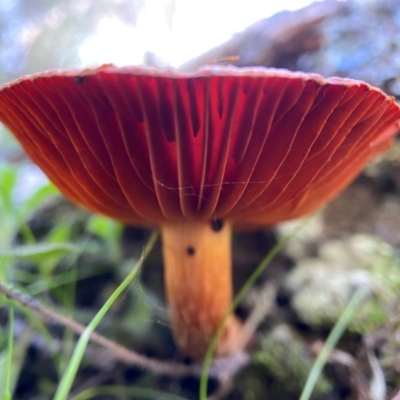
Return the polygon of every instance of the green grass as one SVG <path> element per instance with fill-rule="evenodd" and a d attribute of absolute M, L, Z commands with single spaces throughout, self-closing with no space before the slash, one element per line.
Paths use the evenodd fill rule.
<path fill-rule="evenodd" d="M 151 236 L 143 252 L 143 256 L 138 261 L 129 274 L 107 300 L 81 335 L 76 346 L 70 361 L 62 376 L 62 378 L 53 400 L 65 400 L 68 396 L 70 390 L 72 386 L 79 367 L 91 335 L 115 301 L 124 291 L 136 276 L 144 260 L 152 249 L 158 237 L 158 232 L 154 232 Z"/>
<path fill-rule="evenodd" d="M 4 396 L 4 400 L 11 400 L 12 396 L 12 387 L 11 389 L 12 381 L 12 375 L 13 359 L 14 337 L 14 309 L 13 305 L 10 305 L 8 314 L 9 318 L 9 331 L 8 335 L 7 356 L 7 361 L 5 379 Z"/>
<path fill-rule="evenodd" d="M 312 394 L 314 388 L 320 376 L 323 369 L 329 358 L 330 354 L 335 347 L 345 331 L 359 307 L 369 294 L 369 289 L 361 287 L 356 290 L 345 309 L 327 338 L 322 349 L 314 363 L 302 393 L 299 400 L 309 400 Z"/>

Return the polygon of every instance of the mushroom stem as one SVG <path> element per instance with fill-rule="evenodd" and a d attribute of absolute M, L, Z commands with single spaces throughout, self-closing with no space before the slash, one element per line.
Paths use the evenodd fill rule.
<path fill-rule="evenodd" d="M 188 355 L 197 359 L 203 358 L 214 334 L 223 317 L 228 311 L 232 301 L 231 252 L 231 224 L 220 221 L 211 222 L 197 221 L 181 221 L 168 224 L 163 224 L 161 228 L 163 247 L 166 290 L 171 315 L 172 329 L 178 346 Z M 236 318 L 232 316 L 228 320 L 220 337 L 216 351 L 217 356 L 225 355 L 235 351 L 239 338 L 240 324 Z"/>

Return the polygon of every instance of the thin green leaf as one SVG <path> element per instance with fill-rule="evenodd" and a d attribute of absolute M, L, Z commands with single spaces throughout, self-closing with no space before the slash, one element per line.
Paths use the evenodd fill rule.
<path fill-rule="evenodd" d="M 158 232 L 155 231 L 150 237 L 143 252 L 142 258 L 138 260 L 133 269 L 108 299 L 101 309 L 95 316 L 80 337 L 77 344 L 71 359 L 58 387 L 55 395 L 54 400 L 63 400 L 67 399 L 69 393 L 85 351 L 91 335 L 116 300 L 129 285 L 136 275 L 144 260 L 150 252 L 154 245 L 158 237 Z"/>
<path fill-rule="evenodd" d="M 7 351 L 0 353 L 0 377 L 0 394 L 2 400 L 12 400 L 14 389 L 20 373 L 32 336 L 32 332 L 30 328 L 26 329 L 22 335 L 20 335 L 14 344 L 14 339 L 13 306 L 11 306 L 9 314 L 9 322 L 8 345 Z"/>
<path fill-rule="evenodd" d="M 53 184 L 48 183 L 39 188 L 26 199 L 19 207 L 20 214 L 24 219 L 48 199 L 55 196 L 59 194 L 58 190 L 57 190 Z"/>
<path fill-rule="evenodd" d="M 13 208 L 13 204 L 12 195 L 16 184 L 17 178 L 17 170 L 13 168 L 3 165 L 0 169 L 0 196 L 1 202 L 6 212 L 7 211 L 11 211 Z"/>
<path fill-rule="evenodd" d="M 9 251 L 0 251 L 0 258 L 4 261 L 24 260 L 29 261 L 40 261 L 44 260 L 48 257 L 53 256 L 61 257 L 80 250 L 77 246 L 67 243 L 48 244 L 44 243 L 42 244 L 26 245 L 22 245 Z"/>
<path fill-rule="evenodd" d="M 49 328 L 45 324 L 35 313 L 32 313 L 32 310 L 20 304 L 16 300 L 5 298 L 5 296 L 3 300 L 1 295 L 0 298 L 0 304 L 17 309 L 20 313 L 24 315 L 29 322 L 33 329 L 33 331 L 38 333 L 44 339 L 46 343 L 46 347 L 52 355 L 54 364 L 56 364 L 59 357 L 59 347 L 56 340 L 49 332 Z M 27 345 L 30 345 L 30 340 L 28 340 Z M 3 370 L 0 364 L 0 371 L 4 371 Z M 9 337 L 7 334 L 7 338 Z M 18 351 L 15 352 L 18 353 Z"/>
<path fill-rule="evenodd" d="M 89 218 L 87 228 L 89 231 L 102 238 L 107 242 L 111 242 L 118 241 L 122 231 L 122 225 L 119 223 L 109 218 L 102 216 L 98 215 L 94 215 Z"/>
<path fill-rule="evenodd" d="M 9 316 L 9 331 L 8 338 L 7 355 L 6 372 L 5 377 L 4 400 L 10 400 L 12 396 L 12 374 L 13 360 L 14 338 L 14 307 L 10 305 L 8 314 Z"/>
<path fill-rule="evenodd" d="M 13 197 L 17 179 L 18 170 L 7 166 L 1 166 L 0 171 L 0 212 L 4 213 L 6 216 L 2 222 L 2 238 L 6 240 L 14 236 L 17 230 L 20 229 L 25 241 L 29 243 L 34 243 L 35 239 L 29 227 L 26 222 L 21 216 L 19 210 L 17 210 Z M 3 242 L 3 246 L 8 246 L 8 243 Z"/>
<path fill-rule="evenodd" d="M 327 339 L 311 370 L 304 388 L 299 400 L 306 400 L 310 399 L 311 395 L 331 352 L 336 346 L 340 338 L 348 326 L 348 325 L 358 308 L 365 299 L 369 292 L 369 289 L 361 287 L 357 289 L 353 296 L 332 330 Z"/>

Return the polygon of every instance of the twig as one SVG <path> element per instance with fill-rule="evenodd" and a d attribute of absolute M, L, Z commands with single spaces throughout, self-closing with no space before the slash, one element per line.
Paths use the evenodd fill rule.
<path fill-rule="evenodd" d="M 250 341 L 254 335 L 260 324 L 273 309 L 274 305 L 274 301 L 277 291 L 276 285 L 268 282 L 265 286 L 260 289 L 258 294 L 255 295 L 255 303 L 252 311 L 250 315 L 247 319 L 243 326 L 240 339 L 239 346 L 240 349 L 244 349 Z"/>
<path fill-rule="evenodd" d="M 156 374 L 165 375 L 176 377 L 189 376 L 187 375 L 198 376 L 201 374 L 202 365 L 186 365 L 178 363 L 147 358 L 112 341 L 97 333 L 93 332 L 90 336 L 91 341 L 105 347 L 112 355 L 113 359 L 151 371 Z M 37 300 L 10 287 L 2 282 L 0 282 L 0 292 L 9 298 L 39 314 L 48 320 L 56 322 L 70 329 L 80 336 L 85 330 L 85 326 L 71 319 L 66 317 L 43 305 Z M 224 376 L 233 374 L 244 365 L 248 363 L 248 357 L 241 353 L 233 356 L 226 360 L 225 359 L 215 360 L 213 367 L 210 371 L 211 376 L 218 378 L 222 375 Z M 226 366 L 230 366 L 229 370 L 226 370 Z"/>

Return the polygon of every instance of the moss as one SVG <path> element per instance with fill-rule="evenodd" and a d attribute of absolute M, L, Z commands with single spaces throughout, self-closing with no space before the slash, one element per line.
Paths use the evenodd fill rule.
<path fill-rule="evenodd" d="M 287 279 L 285 285 L 292 295 L 291 304 L 301 320 L 314 327 L 331 327 L 339 318 L 355 290 L 361 286 L 369 288 L 370 296 L 359 309 L 356 316 L 349 325 L 349 329 L 360 333 L 364 333 L 388 321 L 388 309 L 400 289 L 400 260 L 392 247 L 376 238 L 368 235 L 354 235 L 347 241 L 331 240 L 321 247 L 319 259 L 306 259 L 300 262 L 294 271 Z"/>
<path fill-rule="evenodd" d="M 262 338 L 261 343 L 261 349 L 254 354 L 254 364 L 259 366 L 265 370 L 264 374 L 266 373 L 272 377 L 275 382 L 279 382 L 286 392 L 299 395 L 305 384 L 314 361 L 305 349 L 307 348 L 306 344 L 288 325 L 280 324 Z M 315 390 L 315 394 L 328 392 L 331 388 L 331 383 L 323 374 L 318 382 Z"/>

